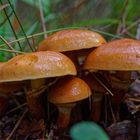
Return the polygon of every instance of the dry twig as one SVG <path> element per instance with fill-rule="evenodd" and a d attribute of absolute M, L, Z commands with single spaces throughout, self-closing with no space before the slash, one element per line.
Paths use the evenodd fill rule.
<path fill-rule="evenodd" d="M 113 94 L 107 86 L 94 74 L 92 74 L 93 76 L 97 81 L 109 94 L 113 96 Z"/>
<path fill-rule="evenodd" d="M 0 52 L 1 51 L 13 53 L 25 54 L 25 52 L 24 52 L 13 50 L 4 49 L 0 48 Z"/>

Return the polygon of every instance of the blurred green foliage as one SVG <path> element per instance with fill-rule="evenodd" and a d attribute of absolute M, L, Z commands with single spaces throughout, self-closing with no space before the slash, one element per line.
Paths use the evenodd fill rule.
<path fill-rule="evenodd" d="M 110 140 L 108 136 L 104 130 L 97 124 L 93 122 L 88 121 L 84 121 L 73 125 L 70 130 L 70 135 L 72 138 L 72 140 Z"/>
<path fill-rule="evenodd" d="M 117 34 L 123 37 L 131 37 L 135 38 L 138 24 L 137 20 L 140 18 L 139 14 L 140 12 L 140 7 L 139 9 L 140 1 L 138 0 L 116 0 L 118 1 L 110 0 L 77 0 L 73 1 L 69 0 L 65 1 L 66 0 L 41 0 L 42 4 L 42 9 L 44 13 L 45 24 L 48 31 L 65 27 L 78 27 L 83 28 L 94 29 L 105 36 L 109 40 L 118 37 Z M 11 0 L 12 3 L 18 16 L 27 35 L 32 35 L 38 33 L 43 32 L 39 9 L 39 0 Z M 5 38 L 9 42 L 14 41 L 15 38 L 4 13 L 2 9 L 0 12 L 0 35 Z M 31 45 L 35 46 L 43 39 L 43 35 L 35 37 L 34 36 L 30 39 Z M 5 61 L 12 57 L 11 53 L 0 52 L 0 61 Z M 15 17 L 9 5 L 6 9 L 9 16 L 10 21 L 14 24 Z M 27 43 L 26 39 L 20 42 L 22 47 L 23 51 L 31 51 Z M 19 39 L 25 36 L 23 34 L 20 27 L 17 28 L 19 29 L 15 29 L 17 35 Z M 127 33 L 121 33 L 121 29 L 125 27 L 125 28 L 130 27 Z M 20 49 L 17 43 L 13 43 L 11 44 L 16 50 L 20 50 Z M 8 48 L 5 46 L 1 46 L 4 42 L 0 40 L 0 47 Z M 1 0 L 5 2 L 3 3 L 8 3 L 7 0 Z"/>

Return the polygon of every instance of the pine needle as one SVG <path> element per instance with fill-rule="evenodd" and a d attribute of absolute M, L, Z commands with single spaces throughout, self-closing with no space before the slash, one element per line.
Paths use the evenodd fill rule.
<path fill-rule="evenodd" d="M 27 36 L 27 38 L 38 37 L 39 36 L 43 35 L 47 33 L 51 33 L 62 30 L 69 29 L 78 29 L 83 27 L 64 27 L 66 28 L 61 28 L 47 31 L 46 32 L 42 32 Z M 109 36 L 115 38 L 122 38 L 122 37 L 118 35 L 114 35 L 110 33 L 97 30 L 98 29 L 90 29 L 92 30 L 99 33 Z M 13 41 L 9 42 L 9 44 L 15 43 L 19 41 L 24 41 L 26 38 L 24 37 L 22 37 Z M 5 46 L 5 44 L 1 44 L 3 45 L 0 45 L 0 47 Z"/>
<path fill-rule="evenodd" d="M 15 51 L 13 47 L 9 44 L 5 38 L 0 35 L 0 38 L 9 48 L 10 49 L 14 51 Z M 16 56 L 16 53 L 15 54 Z"/>
<path fill-rule="evenodd" d="M 0 51 L 13 53 L 24 54 L 26 53 L 24 52 L 13 50 L 11 50 L 0 48 Z"/>

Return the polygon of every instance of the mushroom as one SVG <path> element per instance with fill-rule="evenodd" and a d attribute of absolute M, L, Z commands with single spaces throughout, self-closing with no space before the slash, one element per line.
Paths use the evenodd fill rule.
<path fill-rule="evenodd" d="M 76 66 L 79 65 L 78 59 L 81 59 L 81 57 L 85 57 L 93 48 L 93 47 L 97 47 L 105 43 L 106 42 L 104 38 L 99 34 L 95 32 L 89 30 L 75 29 L 68 29 L 70 30 L 65 30 L 59 31 L 51 35 L 40 43 L 38 48 L 37 51 L 44 51 L 49 50 L 53 51 L 62 52 L 70 58 L 71 58 L 76 65 Z M 84 58 L 82 58 L 81 62 L 79 63 L 82 63 Z M 79 55 L 80 55 L 78 58 L 76 57 Z"/>
<path fill-rule="evenodd" d="M 76 70 L 74 65 L 70 59 L 64 55 L 60 53 L 56 52 L 48 51 L 44 51 L 46 52 L 37 52 L 26 54 L 16 56 L 4 64 L 0 70 L 0 82 L 4 82 L 30 80 L 31 82 L 27 94 L 26 93 L 27 101 L 28 105 L 33 117 L 37 119 L 42 117 L 43 111 L 41 104 L 41 100 L 40 97 L 42 92 L 46 89 L 45 82 L 45 78 L 52 77 L 56 77 L 66 75 L 76 75 Z"/>
<path fill-rule="evenodd" d="M 114 92 L 115 92 L 114 96 L 112 98 L 117 107 L 118 106 L 122 100 L 125 92 L 126 92 L 126 90 L 130 84 L 131 80 L 131 72 L 134 71 L 140 70 L 140 41 L 132 39 L 118 39 L 105 44 L 97 48 L 88 55 L 85 61 L 84 65 L 84 69 L 91 71 L 96 71 L 100 70 L 104 73 L 107 73 L 107 77 L 106 80 L 108 80 L 111 84 L 113 91 Z M 119 74 L 124 75 L 118 77 Z M 119 82 L 119 86 L 118 84 Z M 120 94 L 119 92 L 120 90 Z"/>
<path fill-rule="evenodd" d="M 48 97 L 50 102 L 54 104 L 58 107 L 59 112 L 58 121 L 57 119 L 57 124 L 58 128 L 62 129 L 62 130 L 68 127 L 69 122 L 70 118 L 70 116 L 72 108 L 77 104 L 75 103 L 89 97 L 91 94 L 91 92 L 89 86 L 81 79 L 77 77 L 63 77 L 63 78 L 58 80 L 55 84 L 50 87 L 49 91 L 49 95 Z"/>

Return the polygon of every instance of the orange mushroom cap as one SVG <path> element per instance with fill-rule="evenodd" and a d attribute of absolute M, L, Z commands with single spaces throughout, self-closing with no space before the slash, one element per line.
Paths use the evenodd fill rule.
<path fill-rule="evenodd" d="M 131 39 L 118 39 L 120 40 L 115 40 L 105 44 L 97 48 L 89 54 L 85 61 L 84 65 L 84 69 L 95 70 L 110 70 L 127 71 L 136 70 L 140 70 L 140 41 Z"/>
<path fill-rule="evenodd" d="M 0 82 L 14 81 L 18 81 L 31 79 L 35 79 L 60 76 L 65 75 L 76 75 L 76 69 L 74 65 L 70 59 L 66 56 L 60 53 L 56 52 L 48 51 L 44 51 L 46 52 L 37 52 L 26 54 L 16 56 L 4 64 L 0 70 Z"/>
<path fill-rule="evenodd" d="M 49 93 L 49 100 L 50 102 L 55 104 L 70 103 L 82 100 L 83 99 L 87 98 L 91 95 L 91 91 L 89 87 L 82 79 L 75 77 L 65 77 L 61 79 L 59 79 L 51 88 L 50 86 Z"/>
<path fill-rule="evenodd" d="M 99 46 L 106 42 L 104 38 L 99 34 L 95 32 L 89 30 L 73 29 L 74 30 L 68 29 L 70 30 L 63 30 L 55 33 L 51 35 L 40 43 L 38 48 L 37 51 L 44 51 L 48 50 L 62 52 L 75 50 L 86 49 L 94 47 Z"/>

